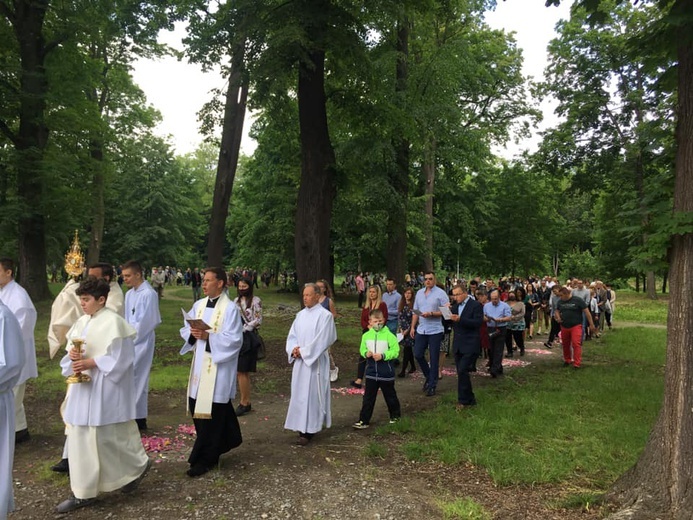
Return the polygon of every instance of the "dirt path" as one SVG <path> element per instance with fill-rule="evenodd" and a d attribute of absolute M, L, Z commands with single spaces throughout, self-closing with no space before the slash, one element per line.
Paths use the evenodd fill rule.
<path fill-rule="evenodd" d="M 192 444 L 192 437 L 187 432 L 192 421 L 185 416 L 184 390 L 166 394 L 151 394 L 149 426 L 145 441 L 152 447 L 167 445 L 160 453 L 149 452 L 155 461 L 153 469 L 136 492 L 127 496 L 116 492 L 102 495 L 95 506 L 69 514 L 76 519 L 109 518 L 161 520 L 190 519 L 405 519 L 442 518 L 437 503 L 470 496 L 500 519 L 597 519 L 596 513 L 550 509 L 546 502 L 565 492 L 554 486 L 496 488 L 483 469 L 464 464 L 452 467 L 433 464 L 419 464 L 403 459 L 396 450 L 397 436 L 376 436 L 373 429 L 387 423 L 387 411 L 383 401 L 378 399 L 370 430 L 356 431 L 349 426 L 358 418 L 362 396 L 350 393 L 346 386 L 355 365 L 347 348 L 334 349 L 342 377 L 333 386 L 333 427 L 318 435 L 309 447 L 299 447 L 294 444 L 296 434 L 282 429 L 288 404 L 290 371 L 279 345 L 268 345 L 269 357 L 255 379 L 257 387 L 271 387 L 273 391 L 253 397 L 253 412 L 239 419 L 244 437 L 243 445 L 223 457 L 219 468 L 197 479 L 185 476 L 187 454 Z M 17 447 L 14 478 L 18 510 L 10 516 L 10 520 L 55 518 L 54 507 L 69 494 L 68 478 L 50 471 L 49 467 L 60 458 L 63 440 L 58 409 L 62 394 L 50 402 L 37 402 L 30 394 L 27 407 L 32 413 L 30 441 Z M 426 398 L 421 393 L 421 380 L 418 374 L 397 381 L 397 389 L 405 416 L 434 406 L 442 394 L 456 392 L 456 379 L 449 359 L 436 398 Z M 366 447 L 376 438 L 385 445 L 389 457 L 368 460 Z M 534 363 L 558 362 L 560 358 L 555 349 L 551 355 L 528 354 L 524 359 Z M 474 385 L 493 384 L 491 378 L 475 374 Z M 541 341 L 535 340 L 528 348 L 539 348 Z"/>

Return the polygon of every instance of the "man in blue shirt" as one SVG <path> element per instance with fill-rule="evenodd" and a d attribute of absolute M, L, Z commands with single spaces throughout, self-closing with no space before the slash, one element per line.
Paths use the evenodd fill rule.
<path fill-rule="evenodd" d="M 398 326 L 398 321 L 399 305 L 401 298 L 401 294 L 397 291 L 395 281 L 391 278 L 386 278 L 386 291 L 382 295 L 382 300 L 387 306 L 388 315 L 386 325 L 393 334 L 396 334 Z"/>
<path fill-rule="evenodd" d="M 436 286 L 435 274 L 427 271 L 424 275 L 424 287 L 418 291 L 415 297 L 410 334 L 414 339 L 414 356 L 419 364 L 425 379 L 423 390 L 427 396 L 434 396 L 436 392 L 439 366 L 440 347 L 444 334 L 444 328 L 442 323 L 440 307 L 449 305 L 449 299 L 444 290 Z M 425 357 L 425 351 L 429 347 L 430 367 Z"/>
<path fill-rule="evenodd" d="M 484 320 L 487 324 L 488 332 L 490 341 L 489 350 L 490 366 L 489 373 L 493 378 L 503 374 L 502 360 L 508 321 L 511 321 L 511 308 L 504 302 L 500 301 L 500 294 L 498 289 L 494 289 L 490 294 L 490 301 L 484 305 Z"/>

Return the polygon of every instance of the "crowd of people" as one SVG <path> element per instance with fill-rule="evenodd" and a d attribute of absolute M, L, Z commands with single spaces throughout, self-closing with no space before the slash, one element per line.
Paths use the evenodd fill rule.
<path fill-rule="evenodd" d="M 478 358 L 486 358 L 488 372 L 495 379 L 503 374 L 502 358 L 525 354 L 525 341 L 547 333 L 546 349 L 562 344 L 564 365 L 580 368 L 582 344 L 611 325 L 617 293 L 605 283 L 570 279 L 565 286 L 551 278 L 466 280 L 450 277 L 439 285 L 433 272 L 424 272 L 398 285 L 393 278 L 354 276 L 354 284 L 359 296 L 361 338 L 353 387 L 364 388 L 362 407 L 354 429 L 368 429 L 379 389 L 384 397 L 391 423 L 399 421 L 401 408 L 394 381 L 421 369 L 424 395 L 435 397 L 445 356 L 452 355 L 457 371 L 457 411 L 476 405 L 470 374 L 476 372 Z M 134 491 L 151 466 L 138 435 L 147 428 L 149 378 L 154 354 L 155 330 L 160 323 L 159 298 L 153 279 L 161 272 L 153 268 L 150 284 L 140 263 L 132 260 L 115 269 L 108 263 L 90 265 L 82 281 L 70 278 L 52 304 L 48 338 L 51 358 L 63 347 L 66 351 L 60 362 L 63 375 L 71 382 L 63 406 L 66 436 L 62 457 L 53 470 L 69 474 L 72 494 L 55 508 L 60 514 L 90 505 L 102 491 Z M 257 370 L 263 302 L 254 294 L 258 272 L 211 267 L 190 270 L 199 277 L 200 293 L 183 319 L 181 355 L 192 354 L 186 401 L 197 434 L 188 462 L 187 476 L 199 477 L 217 465 L 221 455 L 243 443 L 238 417 L 251 412 L 251 374 Z M 290 399 L 284 428 L 298 433 L 297 443 L 305 447 L 322 429 L 331 425 L 331 384 L 340 376 L 329 349 L 337 339 L 335 296 L 329 283 L 322 279 L 302 287 L 303 310 L 298 313 L 288 333 L 285 349 L 292 371 Z M 15 265 L 4 257 L 0 262 L 0 411 L 3 421 L 0 431 L 0 518 L 13 509 L 11 475 L 14 445 L 30 439 L 23 403 L 25 381 L 37 376 L 34 331 L 37 316 L 28 294 L 14 281 Z M 237 387 L 240 395 L 237 407 L 233 407 Z M 124 297 L 119 281 L 129 288 Z"/>

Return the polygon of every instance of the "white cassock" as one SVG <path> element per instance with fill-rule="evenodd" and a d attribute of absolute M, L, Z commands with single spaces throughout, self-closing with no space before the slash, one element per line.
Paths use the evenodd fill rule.
<path fill-rule="evenodd" d="M 290 403 L 284 428 L 303 433 L 315 433 L 321 430 L 324 424 L 328 429 L 331 425 L 331 401 L 329 371 L 330 367 L 328 349 L 337 339 L 336 327 L 331 313 L 320 305 L 302 309 L 297 315 L 287 337 L 286 347 L 289 363 L 293 363 Z M 300 346 L 301 357 L 296 359 L 291 356 L 295 346 Z"/>
<path fill-rule="evenodd" d="M 203 366 L 203 359 L 207 343 L 209 343 L 211 354 L 211 360 L 216 366 L 216 375 L 214 386 L 212 402 L 226 404 L 235 397 L 238 357 L 243 341 L 243 326 L 237 306 L 230 301 L 226 293 L 221 293 L 216 305 L 221 307 L 223 298 L 227 300 L 223 316 L 219 316 L 220 320 L 219 324 L 215 324 L 215 308 L 207 307 L 208 297 L 197 300 L 188 314 L 195 318 L 200 317 L 213 329 L 217 329 L 217 332 L 210 332 L 208 340 L 197 340 L 192 345 L 189 341 L 191 330 L 189 324 L 185 322 L 184 327 L 180 329 L 181 336 L 186 342 L 180 352 L 181 356 L 194 350 L 194 357 L 191 367 L 188 392 L 188 396 L 197 400 Z"/>
<path fill-rule="evenodd" d="M 50 356 L 51 360 L 66 341 L 66 333 L 83 314 L 80 304 L 80 299 L 75 292 L 79 285 L 74 279 L 70 279 L 63 288 L 52 304 L 50 322 L 48 330 L 48 339 Z M 120 315 L 124 316 L 124 295 L 120 286 L 115 282 L 110 282 L 110 289 L 106 304 L 106 308 L 110 308 Z"/>
<path fill-rule="evenodd" d="M 5 519 L 8 513 L 14 510 L 14 505 L 12 483 L 12 474 L 15 439 L 15 431 L 14 422 L 15 418 L 13 389 L 19 380 L 25 363 L 25 350 L 23 346 L 22 334 L 18 320 L 6 305 L 0 300 L 0 519 Z"/>
<path fill-rule="evenodd" d="M 15 431 L 27 430 L 27 421 L 23 401 L 27 379 L 38 377 L 35 348 L 34 331 L 37 319 L 37 312 L 26 290 L 13 280 L 12 280 L 0 289 L 0 298 L 16 317 L 20 325 L 25 351 L 25 362 L 18 382 L 14 389 L 15 409 Z"/>
<path fill-rule="evenodd" d="M 83 315 L 67 333 L 68 342 L 65 348 L 70 352 L 73 338 L 84 338 L 84 358 L 94 358 L 97 367 L 83 372 L 91 377 L 91 382 L 71 384 L 66 397 L 63 410 L 69 454 L 70 478 L 72 491 L 77 498 L 94 498 L 100 491 L 108 492 L 118 489 L 140 476 L 146 468 L 147 459 L 135 420 L 135 395 L 133 362 L 135 355 L 134 339 L 136 332 L 123 318 L 110 309 L 104 308 L 92 315 Z M 67 353 L 60 362 L 63 376 L 67 377 L 73 374 L 72 363 Z"/>
<path fill-rule="evenodd" d="M 135 355 L 134 366 L 136 401 L 136 418 L 141 419 L 147 418 L 148 412 L 147 404 L 150 372 L 154 354 L 155 342 L 155 329 L 161 322 L 159 307 L 158 295 L 147 281 L 143 281 L 137 288 L 132 288 L 125 294 L 125 320 L 134 327 L 137 332 L 135 339 Z"/>

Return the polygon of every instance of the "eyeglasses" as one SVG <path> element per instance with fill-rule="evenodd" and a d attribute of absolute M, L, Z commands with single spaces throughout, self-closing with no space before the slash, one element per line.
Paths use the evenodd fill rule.
<path fill-rule="evenodd" d="M 435 278 L 431 277 L 425 277 L 424 279 L 427 281 L 431 281 Z"/>

